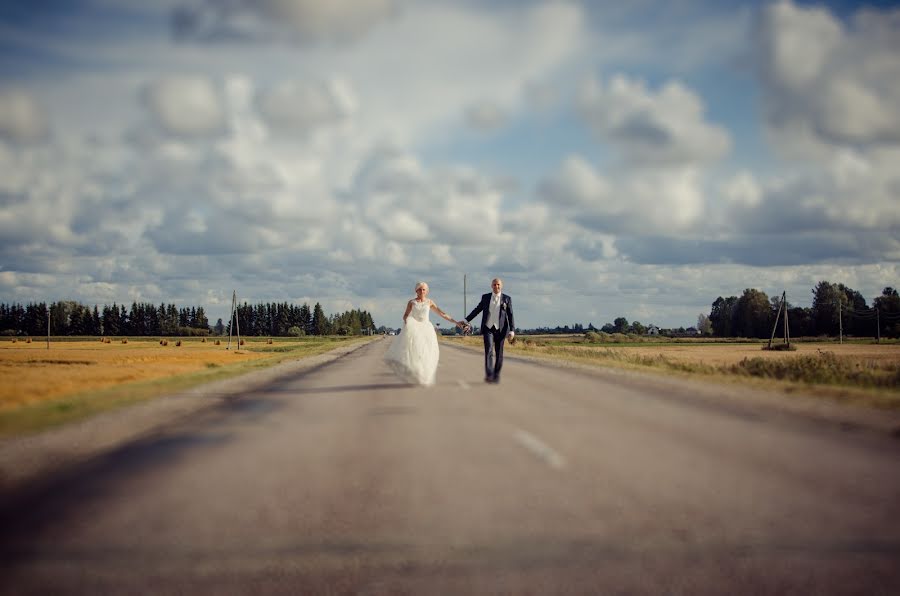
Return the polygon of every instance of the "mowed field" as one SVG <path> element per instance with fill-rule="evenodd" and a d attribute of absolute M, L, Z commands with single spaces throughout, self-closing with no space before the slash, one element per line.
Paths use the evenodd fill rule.
<path fill-rule="evenodd" d="M 215 346 L 215 339 L 183 338 L 179 347 L 176 340 L 168 340 L 168 345 L 161 345 L 158 338 L 138 338 L 122 343 L 121 339 L 105 343 L 97 339 L 81 341 L 51 341 L 49 350 L 45 341 L 7 341 L 0 343 L 0 413 L 44 402 L 52 402 L 72 395 L 104 390 L 126 384 L 156 381 L 188 375 L 213 376 L 233 369 L 242 370 L 255 363 L 261 366 L 290 357 L 300 357 L 323 353 L 343 343 L 342 339 L 307 338 L 288 340 L 276 340 L 270 345 L 265 338 L 248 339 L 238 350 L 237 340 L 233 340 L 229 350 L 227 339 Z"/>
<path fill-rule="evenodd" d="M 626 353 L 651 357 L 662 356 L 671 361 L 716 366 L 737 364 L 746 358 L 782 359 L 803 355 L 817 355 L 822 352 L 830 352 L 839 357 L 857 361 L 896 363 L 900 364 L 900 344 L 802 343 L 793 344 L 797 350 L 788 352 L 763 350 L 759 344 L 699 344 L 688 344 L 647 345 L 643 344 L 607 346 L 608 349 L 628 351 Z"/>

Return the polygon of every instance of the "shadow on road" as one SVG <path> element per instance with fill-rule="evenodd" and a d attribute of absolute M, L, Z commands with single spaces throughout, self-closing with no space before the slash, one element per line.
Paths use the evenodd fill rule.
<path fill-rule="evenodd" d="M 275 389 L 270 389 L 263 392 L 257 392 L 256 395 L 277 394 L 282 394 L 286 393 L 295 394 L 343 393 L 347 392 L 415 389 L 418 385 L 402 383 L 385 383 L 383 384 L 373 384 L 321 387 L 311 387 L 293 388 L 287 387 Z"/>

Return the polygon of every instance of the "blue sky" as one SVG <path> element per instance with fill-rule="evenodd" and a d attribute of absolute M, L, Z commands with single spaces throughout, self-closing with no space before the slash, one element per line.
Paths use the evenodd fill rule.
<path fill-rule="evenodd" d="M 262 0 L 252 3 L 205 0 L 92 0 L 0 4 L 0 302 L 74 300 L 94 305 L 140 301 L 205 306 L 211 317 L 226 317 L 233 289 L 248 302 L 321 302 L 327 313 L 363 307 L 381 324 L 397 325 L 416 281 L 427 280 L 437 304 L 457 318 L 462 317 L 462 279 L 467 276 L 471 304 L 496 275 L 504 279 L 521 327 L 608 323 L 617 317 L 674 327 L 693 325 L 718 296 L 738 295 L 749 286 L 806 306 L 817 281 L 843 282 L 871 299 L 900 282 L 900 52 L 900 12 L 888 2 L 656 2 L 381 0 Z"/>

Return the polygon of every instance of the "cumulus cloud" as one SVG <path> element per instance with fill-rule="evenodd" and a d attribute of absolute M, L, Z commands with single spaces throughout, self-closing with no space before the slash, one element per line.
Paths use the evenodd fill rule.
<path fill-rule="evenodd" d="M 721 186 L 720 193 L 728 203 L 753 207 L 758 206 L 761 200 L 763 192 L 758 181 L 751 172 L 743 171 L 735 175 Z"/>
<path fill-rule="evenodd" d="M 540 184 L 539 193 L 543 198 L 552 203 L 564 206 L 579 207 L 587 208 L 592 210 L 603 209 L 607 211 L 615 210 L 610 203 L 613 199 L 610 190 L 610 183 L 601 175 L 583 157 L 576 155 L 571 155 L 564 160 L 558 173 Z"/>
<path fill-rule="evenodd" d="M 177 39 L 260 40 L 280 39 L 310 44 L 327 42 L 340 43 L 356 40 L 382 21 L 397 12 L 399 3 L 395 0 L 331 0 L 325 3 L 318 0 L 257 0 L 253 2 L 221 2 L 214 0 L 199 0 L 177 6 L 172 13 L 172 24 L 174 33 Z"/>
<path fill-rule="evenodd" d="M 326 82 L 302 82 L 298 81 L 282 82 L 261 93 L 258 100 L 260 112 L 270 129 L 277 133 L 294 133 L 302 135 L 308 134 L 318 128 L 339 124 L 353 114 L 357 106 L 355 94 L 348 82 L 338 79 L 334 79 Z"/>
<path fill-rule="evenodd" d="M 569 156 L 557 172 L 540 183 L 538 192 L 541 200 L 562 210 L 571 220 L 588 229 L 606 233 L 677 233 L 691 228 L 700 220 L 705 208 L 705 197 L 702 186 L 702 177 L 699 169 L 687 166 L 649 169 L 622 170 L 611 180 L 599 172 L 581 156 Z"/>
<path fill-rule="evenodd" d="M 159 79 L 148 84 L 144 93 L 145 103 L 155 121 L 167 134 L 188 138 L 206 137 L 223 132 L 225 123 L 225 113 L 222 94 L 209 78 L 197 76 L 175 76 Z"/>
<path fill-rule="evenodd" d="M 830 146 L 866 148 L 900 144 L 900 84 L 900 9 L 886 10 L 867 9 L 858 11 L 847 25 L 822 7 L 800 7 L 787 0 L 782 0 L 762 10 L 756 26 L 754 39 L 756 67 L 762 82 L 766 121 L 770 130 L 784 146 L 804 154 L 812 154 Z"/>
<path fill-rule="evenodd" d="M 387 240 L 402 243 L 425 242 L 458 246 L 472 245 L 483 241 L 485 235 L 499 237 L 501 230 L 501 216 L 502 192 L 494 181 L 466 168 L 449 168 L 431 171 L 424 168 L 414 156 L 397 148 L 380 147 L 362 164 L 350 192 L 350 201 L 364 212 L 367 220 L 375 222 Z M 478 226 L 470 225 L 473 219 L 478 220 Z"/>
<path fill-rule="evenodd" d="M 584 261 L 600 261 L 607 260 L 617 257 L 618 253 L 614 245 L 614 237 L 607 235 L 597 235 L 577 234 L 570 242 L 566 248 L 571 251 Z"/>
<path fill-rule="evenodd" d="M 753 200 L 733 200 L 721 225 L 740 231 L 767 231 L 787 234 L 799 230 L 819 230 L 825 233 L 842 231 L 867 235 L 870 239 L 874 235 L 895 236 L 894 231 L 900 224 L 900 213 L 897 209 L 898 185 L 900 181 L 887 162 L 863 158 L 859 155 L 837 154 L 834 159 L 813 171 L 801 172 L 789 177 L 774 178 L 761 184 L 749 181 L 736 182 L 729 186 L 733 197 L 742 199 L 748 194 Z M 899 158 L 895 152 L 891 159 Z M 866 255 L 871 259 L 877 255 Z M 845 256 L 859 256 L 849 253 Z"/>
<path fill-rule="evenodd" d="M 12 88 L 0 88 L 0 137 L 16 143 L 31 143 L 40 140 L 46 136 L 49 127 L 46 114 L 32 95 L 22 89 Z"/>
<path fill-rule="evenodd" d="M 720 158 L 730 150 L 731 142 L 727 130 L 705 121 L 704 106 L 700 97 L 677 81 L 668 82 L 655 94 L 641 81 L 630 79 L 622 75 L 615 75 L 607 85 L 595 78 L 589 78 L 582 85 L 577 98 L 578 112 L 598 138 L 613 145 L 632 164 L 685 164 L 711 161 Z"/>

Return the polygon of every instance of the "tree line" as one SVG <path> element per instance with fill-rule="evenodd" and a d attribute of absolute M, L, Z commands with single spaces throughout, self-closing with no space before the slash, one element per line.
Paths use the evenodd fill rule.
<path fill-rule="evenodd" d="M 49 334 L 56 336 L 81 336 L 122 335 L 137 336 L 160 335 L 201 335 L 209 333 L 208 319 L 202 306 L 177 308 L 174 304 L 155 304 L 133 302 L 129 310 L 125 305 L 104 305 L 101 310 L 96 304 L 92 308 L 74 301 L 52 302 L 49 306 L 45 302 L 22 304 L 0 304 L 0 333 L 7 335 L 41 336 L 48 334 L 48 314 L 49 318 Z"/>
<path fill-rule="evenodd" d="M 0 334 L 8 336 L 47 336 L 49 316 L 49 334 L 55 336 L 195 336 L 214 334 L 223 335 L 228 333 L 235 320 L 224 323 L 221 319 L 211 328 L 203 306 L 179 307 L 173 305 L 133 302 L 130 308 L 117 304 L 90 307 L 74 301 L 60 301 L 49 304 L 41 302 L 24 305 L 0 303 Z M 318 302 L 312 309 L 306 304 L 299 306 L 286 303 L 278 304 L 241 304 L 236 309 L 238 327 L 242 335 L 254 336 L 352 335 L 374 332 L 375 325 L 371 315 L 367 311 L 353 310 L 327 317 Z"/>
<path fill-rule="evenodd" d="M 259 303 L 253 306 L 245 302 L 236 307 L 237 320 L 235 329 L 231 332 L 231 326 L 235 324 L 234 320 L 224 324 L 220 318 L 213 329 L 216 334 L 225 334 L 239 330 L 242 335 L 261 336 L 345 335 L 372 334 L 376 328 L 372 315 L 366 311 L 358 309 L 347 311 L 327 317 L 318 301 L 311 309 L 305 302 L 302 306 L 286 303 Z"/>
<path fill-rule="evenodd" d="M 836 336 L 840 334 L 853 336 L 874 337 L 900 337 L 900 296 L 894 287 L 885 287 L 880 295 L 874 299 L 871 307 L 867 305 L 865 298 L 857 291 L 840 283 L 821 281 L 812 289 L 813 299 L 811 307 L 793 306 L 788 299 L 786 307 L 790 335 L 795 337 Z M 712 303 L 711 311 L 707 318 L 702 314 L 698 323 L 700 330 L 717 337 L 767 338 L 771 336 L 777 315 L 781 305 L 781 296 L 768 297 L 765 292 L 748 287 L 741 296 L 719 297 Z"/>

